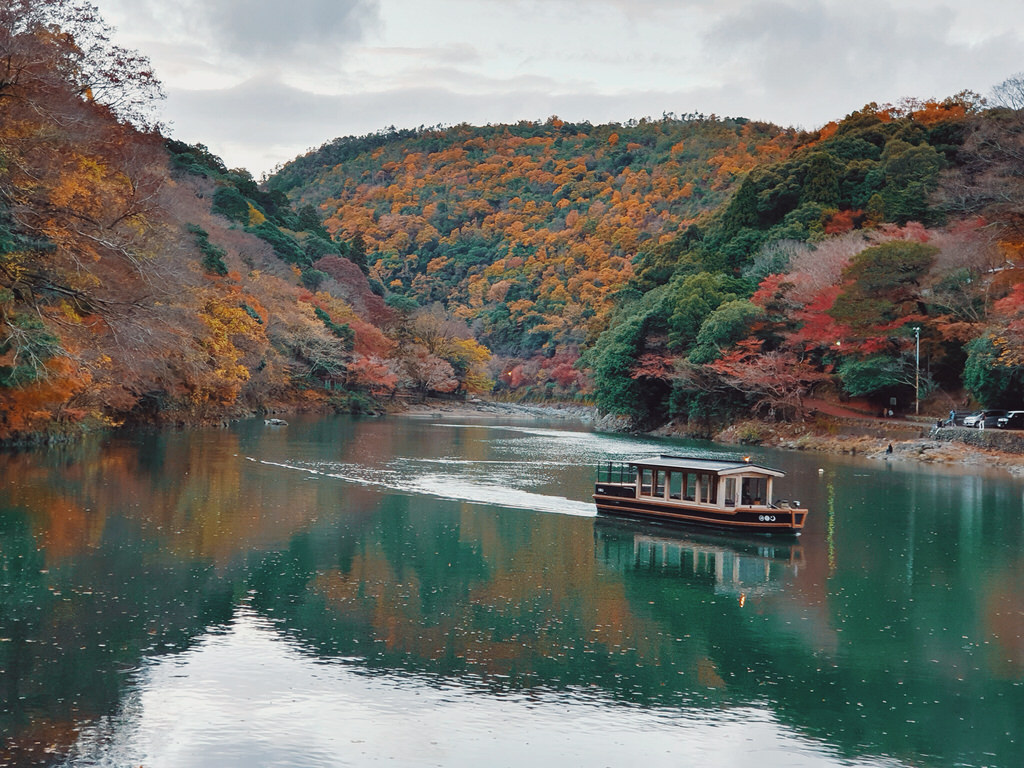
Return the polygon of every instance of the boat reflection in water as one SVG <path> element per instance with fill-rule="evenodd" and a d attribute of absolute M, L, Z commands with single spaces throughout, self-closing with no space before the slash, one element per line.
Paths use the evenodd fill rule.
<path fill-rule="evenodd" d="M 794 542 L 719 535 L 707 535 L 642 523 L 626 523 L 599 518 L 595 522 L 595 546 L 598 560 L 620 572 L 632 571 L 675 575 L 688 581 L 712 586 L 715 594 L 735 595 L 744 600 L 754 595 L 781 591 L 798 574 L 804 563 L 803 546 Z"/>

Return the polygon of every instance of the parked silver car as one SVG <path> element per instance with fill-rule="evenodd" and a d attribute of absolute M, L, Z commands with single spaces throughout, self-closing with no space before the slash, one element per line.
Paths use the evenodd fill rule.
<path fill-rule="evenodd" d="M 978 420 L 983 414 L 983 411 L 975 411 L 964 416 L 961 423 L 965 427 L 975 427 Z"/>
<path fill-rule="evenodd" d="M 966 427 L 973 427 L 979 429 L 984 429 L 988 427 L 997 427 L 999 418 L 1007 416 L 1008 412 L 1004 410 L 987 409 L 965 417 L 962 424 Z"/>

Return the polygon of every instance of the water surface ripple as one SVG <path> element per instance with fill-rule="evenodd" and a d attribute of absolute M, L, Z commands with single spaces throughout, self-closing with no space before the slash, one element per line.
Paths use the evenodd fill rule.
<path fill-rule="evenodd" d="M 711 765 L 1020 768 L 1024 751 L 1024 482 L 1002 474 L 766 451 L 755 458 L 786 470 L 788 486 L 813 512 L 800 539 L 747 538 L 596 517 L 591 500 L 595 463 L 663 452 L 737 456 L 729 447 L 590 433 L 579 424 L 415 419 L 299 418 L 276 430 L 252 420 L 229 429 L 149 434 L 0 457 L 0 766 L 363 766 Z"/>

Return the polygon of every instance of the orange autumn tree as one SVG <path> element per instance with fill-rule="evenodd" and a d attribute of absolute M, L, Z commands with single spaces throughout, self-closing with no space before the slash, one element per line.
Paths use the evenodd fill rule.
<path fill-rule="evenodd" d="M 708 366 L 720 379 L 722 384 L 749 399 L 756 413 L 775 419 L 800 420 L 804 413 L 804 399 L 816 384 L 831 380 L 830 372 L 801 359 L 791 351 L 762 351 L 762 341 L 748 340 L 738 344 L 736 348 Z"/>
<path fill-rule="evenodd" d="M 385 290 L 425 305 L 440 302 L 453 315 L 472 323 L 477 341 L 502 356 L 547 356 L 586 344 L 606 323 L 614 293 L 630 280 L 638 251 L 662 240 L 682 220 L 691 220 L 725 197 L 737 177 L 763 157 L 783 157 L 795 134 L 700 115 L 610 126 L 573 125 L 560 120 L 478 128 L 467 126 L 419 131 L 396 131 L 369 137 L 340 139 L 286 166 L 268 182 L 270 188 L 290 192 L 298 202 L 316 205 L 325 213 L 325 228 L 339 239 L 363 238 L 372 276 Z M 343 162 L 333 162 L 336 149 Z"/>
<path fill-rule="evenodd" d="M 74 428 L 74 424 L 213 420 L 269 407 L 323 407 L 335 386 L 360 388 L 358 377 L 348 376 L 347 366 L 362 355 L 392 367 L 394 313 L 372 289 L 359 265 L 361 246 L 331 241 L 314 209 L 294 210 L 283 196 L 262 191 L 244 169 L 228 169 L 203 146 L 165 140 L 154 131 L 149 107 L 161 93 L 144 59 L 110 44 L 108 30 L 91 4 L 77 0 L 0 0 L 0 247 L 0 441 Z M 325 297 L 312 307 L 306 285 L 315 286 Z M 355 338 L 340 339 L 334 331 L 346 328 Z"/>
<path fill-rule="evenodd" d="M 109 328 L 109 317 L 128 314 L 146 290 L 141 279 L 154 224 L 155 200 L 165 177 L 159 143 L 142 135 L 127 120 L 148 124 L 149 107 L 161 92 L 144 59 L 109 43 L 109 30 L 89 3 L 66 0 L 5 0 L 0 5 L 0 151 L 5 161 L 0 172 L 0 361 L 0 436 L 8 437 L 31 428 L 48 414 L 57 420 L 85 415 L 88 411 L 67 404 L 100 374 L 105 358 L 96 352 L 90 337 Z M 126 279 L 136 284 L 132 290 L 120 291 Z"/>

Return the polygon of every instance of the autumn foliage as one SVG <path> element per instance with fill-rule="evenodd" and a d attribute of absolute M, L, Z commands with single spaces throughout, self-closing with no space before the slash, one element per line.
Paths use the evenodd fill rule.
<path fill-rule="evenodd" d="M 267 184 L 323 211 L 325 229 L 344 241 L 359 236 L 365 244 L 369 273 L 392 294 L 410 297 L 421 305 L 441 301 L 454 316 L 473 323 L 478 339 L 499 355 L 527 359 L 590 343 L 605 326 L 613 295 L 631 280 L 638 252 L 672 238 L 672 232 L 724 201 L 738 179 L 763 159 L 786 157 L 794 143 L 795 134 L 768 125 L 699 116 L 610 126 L 566 123 L 560 120 L 483 128 L 464 126 L 338 140 L 282 168 Z"/>
<path fill-rule="evenodd" d="M 281 194 L 261 190 L 246 171 L 229 169 L 205 148 L 162 139 L 147 118 L 160 88 L 142 56 L 115 47 L 94 7 L 80 0 L 0 1 L 0 252 L 0 440 L 75 432 L 85 425 L 112 425 L 140 421 L 208 421 L 270 407 L 356 407 L 393 394 L 405 377 L 419 393 L 485 390 L 488 379 L 479 372 L 490 354 L 480 346 L 440 351 L 400 346 L 400 318 L 373 289 L 360 265 L 361 244 L 332 241 L 313 210 L 295 207 Z"/>
<path fill-rule="evenodd" d="M 742 119 L 692 115 L 599 126 L 561 121 L 389 131 L 329 141 L 258 184 L 245 169 L 230 169 L 205 147 L 164 138 L 151 117 L 161 90 L 143 55 L 117 48 L 93 6 L 83 0 L 0 1 L 0 441 L 74 432 L 87 425 L 213 421 L 270 408 L 377 409 L 390 398 L 489 393 L 518 397 L 594 399 L 602 408 L 650 421 L 681 418 L 704 424 L 740 410 L 799 419 L 805 397 L 814 391 L 907 403 L 921 384 L 912 350 L 924 359 L 922 394 L 963 387 L 983 405 L 1021 406 L 1024 398 L 1023 208 L 1019 166 L 1024 120 L 1019 110 L 986 107 L 974 94 L 866 107 L 811 134 Z"/>

